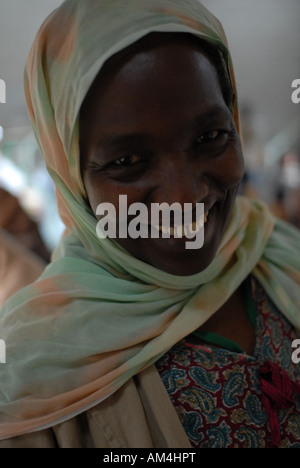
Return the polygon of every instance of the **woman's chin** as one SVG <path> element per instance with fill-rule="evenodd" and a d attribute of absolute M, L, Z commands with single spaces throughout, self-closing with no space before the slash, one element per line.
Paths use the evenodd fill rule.
<path fill-rule="evenodd" d="M 205 270 L 209 265 L 212 261 L 214 257 L 214 252 L 209 255 L 202 254 L 202 253 L 198 254 L 193 251 L 189 251 L 189 253 L 182 256 L 177 255 L 170 258 L 166 257 L 161 259 L 154 263 L 152 259 L 152 265 L 161 270 L 169 274 L 177 276 L 191 276 L 199 273 Z"/>
<path fill-rule="evenodd" d="M 178 276 L 190 276 L 201 272 L 211 263 L 216 253 L 218 245 L 204 245 L 199 248 L 187 248 L 187 245 L 192 245 L 198 241 L 195 239 L 193 240 L 185 238 L 161 238 L 157 239 L 135 239 L 134 243 L 127 242 L 121 239 L 115 241 L 129 253 L 138 259 L 166 273 Z"/>

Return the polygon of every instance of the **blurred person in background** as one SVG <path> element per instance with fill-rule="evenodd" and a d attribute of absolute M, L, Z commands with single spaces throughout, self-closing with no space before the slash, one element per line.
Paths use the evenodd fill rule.
<path fill-rule="evenodd" d="M 40 234 L 37 223 L 32 219 L 30 217 L 20 204 L 17 198 L 2 187 L 0 187 L 0 204 L 1 208 L 0 213 L 0 227 L 18 240 L 24 247 L 33 252 L 47 263 L 50 261 L 50 254 Z"/>
<path fill-rule="evenodd" d="M 279 216 L 283 219 L 299 228 L 300 228 L 300 154 L 295 150 L 290 150 L 281 157 L 279 169 L 279 173 L 275 195 L 277 203 L 274 204 L 273 208 Z"/>
<path fill-rule="evenodd" d="M 37 224 L 30 217 L 20 204 L 17 198 L 0 186 L 0 288 L 0 307 L 6 300 L 20 289 L 33 282 L 42 272 L 46 265 L 50 260 L 50 254 L 40 234 Z"/>

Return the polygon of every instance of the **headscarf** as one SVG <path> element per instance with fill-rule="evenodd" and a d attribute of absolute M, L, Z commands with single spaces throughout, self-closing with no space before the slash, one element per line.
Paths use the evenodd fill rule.
<path fill-rule="evenodd" d="M 206 270 L 191 276 L 176 276 L 160 270 L 134 257 L 109 238 L 99 240 L 96 234 L 96 219 L 89 207 L 80 173 L 79 152 L 78 113 L 85 96 L 104 62 L 115 53 L 153 31 L 190 33 L 212 43 L 221 51 L 225 69 L 229 74 L 235 91 L 234 73 L 223 28 L 216 18 L 196 0 L 67 0 L 49 16 L 40 29 L 30 52 L 25 75 L 26 99 L 34 131 L 44 156 L 48 170 L 56 185 L 59 210 L 66 227 L 66 233 L 59 245 L 52 261 L 39 279 L 9 300 L 0 313 L 0 338 L 6 342 L 6 364 L 0 364 L 0 438 L 6 438 L 46 428 L 71 418 L 100 403 L 118 389 L 130 378 L 152 364 L 177 342 L 198 328 L 222 306 L 250 273 L 258 279 L 277 306 L 296 327 L 300 327 L 300 287 L 299 236 L 297 231 L 283 223 L 275 221 L 264 204 L 238 197 L 216 256 Z M 238 109 L 235 101 L 234 117 L 238 128 Z"/>

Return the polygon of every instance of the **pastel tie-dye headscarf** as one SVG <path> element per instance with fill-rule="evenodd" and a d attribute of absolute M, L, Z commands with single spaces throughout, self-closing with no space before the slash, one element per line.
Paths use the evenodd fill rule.
<path fill-rule="evenodd" d="M 54 260 L 36 282 L 18 293 L 5 305 L 0 314 L 0 338 L 6 342 L 6 364 L 0 364 L 0 438 L 6 438 L 48 427 L 70 418 L 98 404 L 119 388 L 132 376 L 153 363 L 178 341 L 199 327 L 228 299 L 250 272 L 259 280 L 278 307 L 295 326 L 300 328 L 300 238 L 296 230 L 273 219 L 264 205 L 241 198 L 237 200 L 229 223 L 216 257 L 204 272 L 190 276 L 174 276 L 159 270 L 133 257 L 108 238 L 100 241 L 96 234 L 96 219 L 87 203 L 79 168 L 78 114 L 85 95 L 105 60 L 151 31 L 191 33 L 213 43 L 222 53 L 225 65 L 235 90 L 234 76 L 225 36 L 220 23 L 196 0 L 67 0 L 43 24 L 32 47 L 26 68 L 25 83 L 27 103 L 34 130 L 46 161 L 47 167 L 56 185 L 59 209 L 67 231 L 55 254 Z M 235 104 L 234 116 L 238 127 L 238 112 Z"/>

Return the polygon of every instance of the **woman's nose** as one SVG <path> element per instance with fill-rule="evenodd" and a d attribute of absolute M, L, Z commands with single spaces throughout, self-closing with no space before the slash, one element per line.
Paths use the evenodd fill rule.
<path fill-rule="evenodd" d="M 172 162 L 165 165 L 164 169 L 160 171 L 156 174 L 155 188 L 152 193 L 152 201 L 155 203 L 162 203 L 164 202 L 170 205 L 173 203 L 180 203 L 182 208 L 184 207 L 184 203 L 189 203 L 193 205 L 203 202 L 207 196 L 209 191 L 208 181 L 199 168 L 200 167 L 195 168 L 192 163 L 188 163 L 186 160 L 179 163 L 174 158 Z"/>

